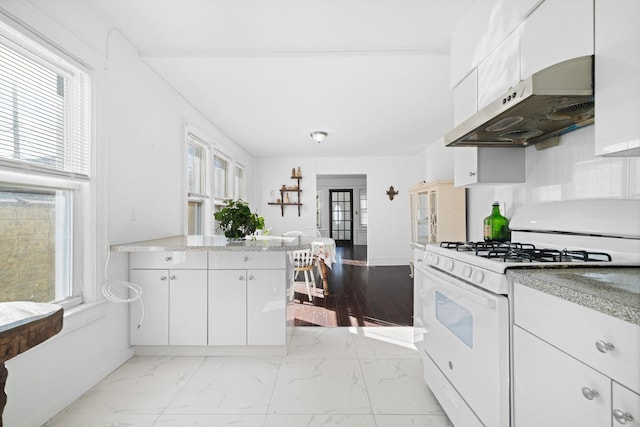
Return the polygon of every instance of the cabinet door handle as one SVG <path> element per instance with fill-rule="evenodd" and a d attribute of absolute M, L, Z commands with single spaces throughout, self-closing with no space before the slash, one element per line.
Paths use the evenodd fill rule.
<path fill-rule="evenodd" d="M 172 259 L 172 257 L 168 256 L 166 258 L 165 256 L 165 261 L 171 261 Z"/>
<path fill-rule="evenodd" d="M 240 275 L 238 280 L 243 281 L 245 280 L 244 276 Z"/>
<path fill-rule="evenodd" d="M 250 280 L 254 280 L 254 276 L 253 275 L 249 275 L 248 278 Z"/>
<path fill-rule="evenodd" d="M 469 177 L 472 177 L 476 175 L 476 172 L 470 171 L 469 173 Z"/>
<path fill-rule="evenodd" d="M 598 351 L 602 353 L 607 353 L 607 352 L 615 349 L 615 346 L 611 343 L 606 342 L 602 340 L 595 341 L 595 345 Z"/>
<path fill-rule="evenodd" d="M 634 420 L 633 416 L 630 413 L 626 412 L 626 413 L 618 409 L 613 410 L 613 415 L 616 421 L 621 424 L 625 424 L 628 422 L 633 422 Z"/>
<path fill-rule="evenodd" d="M 178 278 L 174 275 L 170 275 L 170 279 L 172 280 L 176 280 Z"/>
<path fill-rule="evenodd" d="M 249 257 L 244 257 L 244 262 L 248 262 L 249 261 Z"/>
<path fill-rule="evenodd" d="M 163 281 L 167 279 L 167 277 L 163 275 L 160 277 L 160 280 L 164 280 Z"/>
<path fill-rule="evenodd" d="M 599 392 L 598 394 L 597 390 L 591 389 L 587 387 L 583 387 L 582 389 L 582 393 L 584 397 L 588 400 L 592 400 L 595 398 L 599 397 Z"/>

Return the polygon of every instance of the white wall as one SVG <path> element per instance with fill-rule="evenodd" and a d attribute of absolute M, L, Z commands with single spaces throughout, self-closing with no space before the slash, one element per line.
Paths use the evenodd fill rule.
<path fill-rule="evenodd" d="M 6 386 L 8 402 L 4 412 L 4 425 L 27 427 L 41 425 L 133 355 L 128 343 L 128 306 L 103 301 L 100 293 L 108 244 L 155 238 L 184 232 L 186 199 L 184 178 L 184 124 L 188 123 L 205 132 L 223 152 L 245 165 L 249 201 L 255 198 L 255 159 L 227 138 L 154 73 L 140 60 L 134 47 L 116 31 L 111 31 L 89 7 L 80 2 L 51 2 L 36 0 L 30 2 L 8 1 L 0 3 L 3 12 L 37 31 L 40 36 L 89 66 L 94 82 L 96 158 L 95 163 L 96 190 L 94 194 L 92 226 L 97 235 L 94 250 L 86 255 L 94 260 L 92 282 L 83 284 L 88 303 L 65 314 L 63 331 L 55 337 L 7 362 L 9 374 Z M 108 274 L 111 279 L 127 279 L 127 255 L 114 253 L 109 263 Z"/>
<path fill-rule="evenodd" d="M 316 175 L 338 175 L 361 174 L 367 176 L 367 185 L 369 209 L 368 246 L 368 261 L 370 265 L 401 265 L 408 264 L 409 257 L 410 221 L 408 191 L 415 184 L 413 170 L 413 157 L 359 157 L 352 158 L 259 158 L 261 178 L 259 186 L 260 200 L 258 209 L 265 217 L 266 226 L 272 228 L 272 233 L 279 234 L 289 230 L 315 227 L 315 201 Z M 267 205 L 270 191 L 276 189 L 290 181 L 291 168 L 300 166 L 304 178 L 301 182 L 303 207 L 300 218 L 293 207 L 285 207 L 285 216 L 281 216 L 279 207 Z M 391 185 L 400 192 L 392 202 L 385 193 Z"/>

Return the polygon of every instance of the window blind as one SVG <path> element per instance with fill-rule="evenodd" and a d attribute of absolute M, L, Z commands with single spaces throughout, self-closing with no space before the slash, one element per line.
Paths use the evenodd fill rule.
<path fill-rule="evenodd" d="M 78 68 L 57 58 L 47 58 L 40 52 L 36 54 L 20 46 L 13 45 L 6 39 L 0 36 L 0 160 L 4 166 L 20 169 L 35 169 L 88 179 L 90 174 L 91 158 L 90 94 L 89 76 Z"/>

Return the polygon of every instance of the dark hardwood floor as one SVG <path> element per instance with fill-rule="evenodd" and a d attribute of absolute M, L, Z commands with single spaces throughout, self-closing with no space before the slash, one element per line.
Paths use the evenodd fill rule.
<path fill-rule="evenodd" d="M 309 302 L 305 292 L 295 292 L 293 302 L 289 303 L 287 311 L 288 320 L 293 320 L 295 326 L 411 326 L 413 322 L 413 283 L 409 275 L 409 266 L 382 266 L 370 267 L 366 266 L 367 246 L 337 247 L 336 262 L 329 271 L 328 277 L 330 294 L 324 297 L 320 291 L 314 294 L 313 302 Z M 321 280 L 316 276 L 318 289 L 322 288 Z"/>

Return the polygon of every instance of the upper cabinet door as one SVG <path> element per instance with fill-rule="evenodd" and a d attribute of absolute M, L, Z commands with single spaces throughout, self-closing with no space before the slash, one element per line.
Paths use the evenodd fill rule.
<path fill-rule="evenodd" d="M 640 15 L 640 0 L 595 0 L 595 113 L 596 117 L 595 128 L 595 154 L 613 156 L 640 156 L 640 26 L 638 22 Z"/>
<path fill-rule="evenodd" d="M 593 0 L 545 0 L 525 21 L 521 27 L 521 79 L 525 79 L 538 71 L 565 60 L 577 57 L 594 54 L 594 10 Z M 617 1 L 615 1 L 616 6 L 609 6 L 615 8 L 619 7 Z"/>
<path fill-rule="evenodd" d="M 478 111 L 495 100 L 509 89 L 519 83 L 520 79 L 520 30 L 516 28 L 478 67 Z"/>
<path fill-rule="evenodd" d="M 455 87 L 453 91 L 454 95 L 454 124 L 456 126 L 463 122 L 477 112 L 478 79 L 477 69 L 474 69 L 470 74 Z"/>
<path fill-rule="evenodd" d="M 484 0 L 474 2 L 460 19 L 452 36 L 451 69 L 451 86 L 455 87 L 470 71 L 476 67 L 499 46 L 501 42 L 517 29 L 523 21 L 543 0 Z"/>

